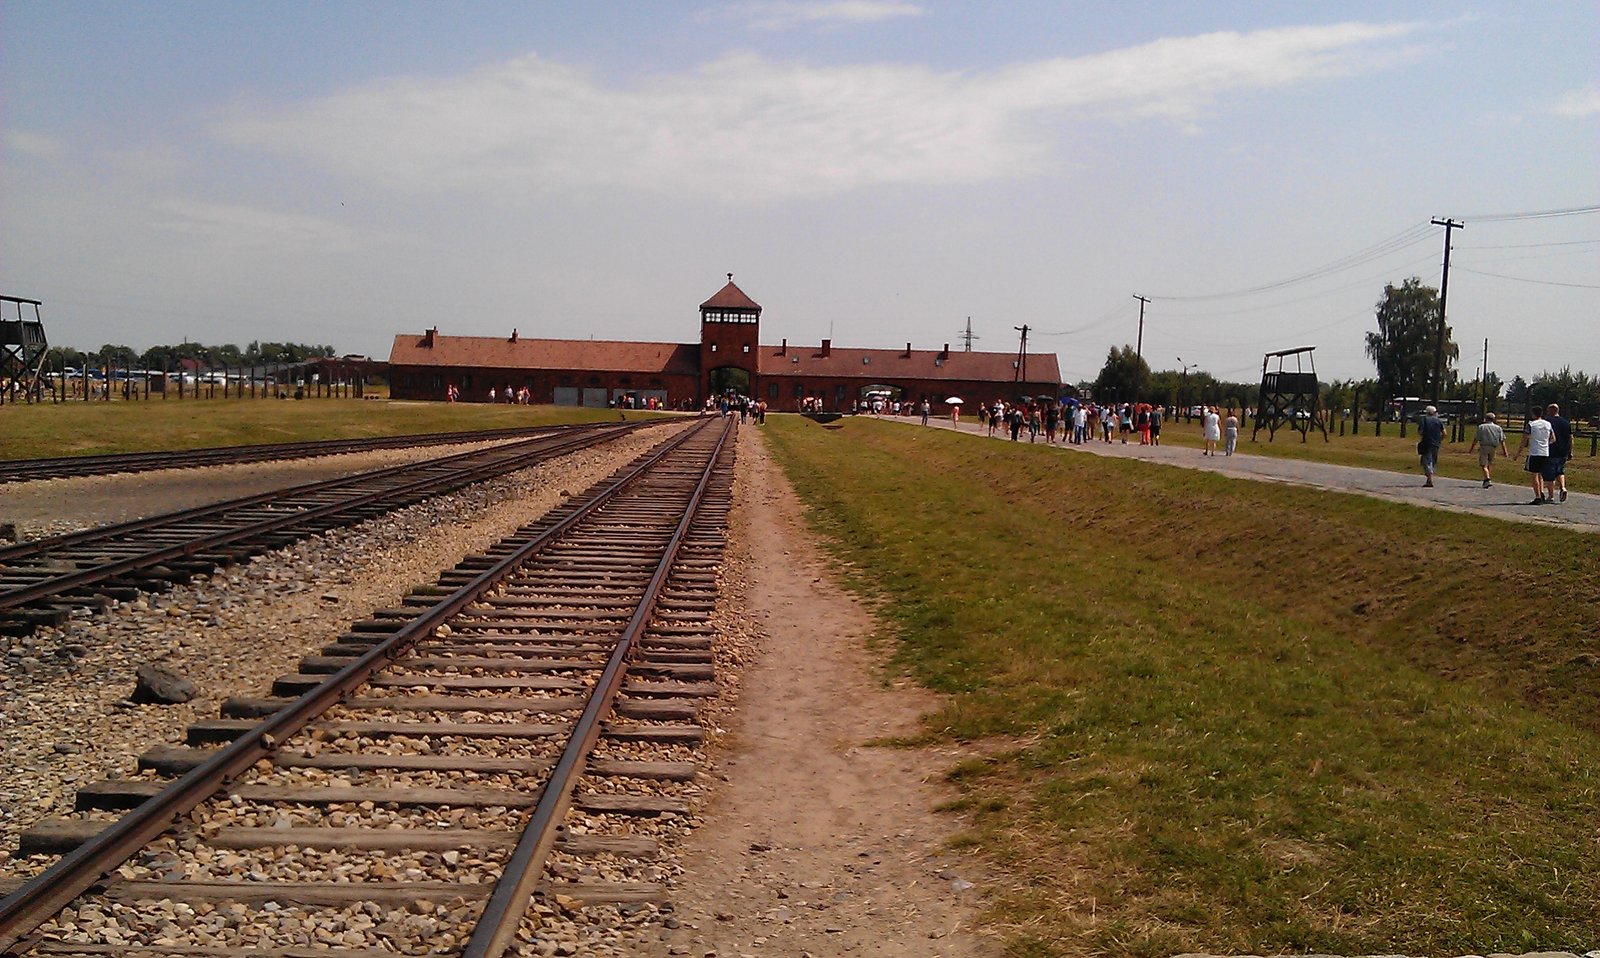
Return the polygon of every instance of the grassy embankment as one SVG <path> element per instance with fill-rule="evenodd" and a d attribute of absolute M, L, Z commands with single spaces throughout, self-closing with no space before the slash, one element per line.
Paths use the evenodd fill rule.
<path fill-rule="evenodd" d="M 991 918 L 1009 931 L 1010 956 L 1294 952 L 1452 954 L 1595 947 L 1600 927 L 1600 634 L 1600 552 L 1592 536 L 1124 460 L 1046 454 L 1042 449 L 855 419 L 836 432 L 795 417 L 774 417 L 766 432 L 847 574 L 840 579 L 878 600 L 897 665 L 950 698 L 926 723 L 926 738 L 983 742 L 988 757 L 949 770 L 969 826 L 962 840 L 983 850 L 1009 878 L 993 895 Z"/>
<path fill-rule="evenodd" d="M 618 410 L 564 407 L 394 402 L 347 399 L 275 400 L 170 400 L 141 402 L 75 402 L 60 404 L 8 404 L 0 407 L 0 458 L 16 459 L 411 434 L 617 420 Z M 654 416 L 644 411 L 628 411 L 629 418 Z"/>
<path fill-rule="evenodd" d="M 1421 475 L 1416 448 L 1417 437 L 1414 425 L 1408 429 L 1406 438 L 1399 437 L 1398 424 L 1386 423 L 1382 436 L 1373 436 L 1370 424 L 1365 424 L 1361 435 L 1338 436 L 1336 426 L 1326 443 L 1319 432 L 1312 432 L 1304 444 L 1298 432 L 1280 429 L 1275 440 L 1270 442 L 1264 429 L 1257 442 L 1250 442 L 1251 429 L 1242 427 L 1238 451 L 1246 454 L 1285 457 Z M 1600 457 L 1589 457 L 1589 439 L 1574 439 L 1574 454 L 1565 467 L 1570 491 L 1600 493 Z M 1453 478 L 1477 480 L 1482 478 L 1475 450 L 1469 454 L 1471 432 L 1465 442 L 1445 443 L 1440 452 L 1439 475 Z M 1201 448 L 1203 444 L 1199 420 L 1188 424 L 1180 420 L 1163 424 L 1162 444 Z M 1498 456 L 1494 466 L 1495 482 L 1510 485 L 1527 485 L 1522 461 Z M 1507 448 L 1514 456 L 1521 438 L 1520 434 L 1507 434 Z"/>

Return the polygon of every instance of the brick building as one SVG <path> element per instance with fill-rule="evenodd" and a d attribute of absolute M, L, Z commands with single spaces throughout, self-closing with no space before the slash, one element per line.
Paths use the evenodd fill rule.
<path fill-rule="evenodd" d="M 824 409 L 845 410 L 874 392 L 912 401 L 930 398 L 942 412 L 944 399 L 958 395 L 970 403 L 1026 395 L 1057 395 L 1062 387 L 1055 354 L 951 351 L 947 343 L 939 350 L 846 348 L 824 339 L 818 346 L 760 344 L 760 307 L 733 283 L 730 273 L 727 284 L 700 307 L 700 342 L 685 344 L 521 338 L 514 329 L 508 338 L 441 335 L 436 328 L 418 334 L 397 334 L 390 356 L 391 393 L 395 398 L 443 400 L 449 385 L 458 386 L 462 401 L 488 401 L 491 388 L 503 400 L 507 389 L 529 388 L 534 402 L 601 407 L 630 395 L 642 400 L 654 398 L 672 408 L 697 408 L 707 397 L 731 390 L 766 400 L 772 410 L 796 411 L 805 396 L 820 399 Z"/>

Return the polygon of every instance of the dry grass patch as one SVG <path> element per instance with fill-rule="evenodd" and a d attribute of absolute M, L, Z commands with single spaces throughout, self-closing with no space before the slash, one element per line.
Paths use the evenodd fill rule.
<path fill-rule="evenodd" d="M 618 419 L 617 410 L 546 406 L 424 403 L 345 399 L 284 400 L 258 399 L 160 399 L 140 402 L 73 402 L 58 404 L 7 404 L 0 407 L 0 458 L 18 459 L 200 448 L 267 443 L 479 430 Z M 629 411 L 630 418 L 655 414 Z"/>
<path fill-rule="evenodd" d="M 878 598 L 902 668 L 950 698 L 926 723 L 928 737 L 973 741 L 1011 735 L 1019 745 L 952 769 L 969 842 L 983 847 L 1016 881 L 995 895 L 995 921 L 1011 928 L 1014 956 L 1210 952 L 1460 953 L 1587 946 L 1600 893 L 1600 719 L 1592 704 L 1600 699 L 1600 561 L 1586 536 L 1131 461 L 1059 455 L 932 430 L 856 421 L 833 433 L 785 416 L 768 434 L 856 588 Z"/>

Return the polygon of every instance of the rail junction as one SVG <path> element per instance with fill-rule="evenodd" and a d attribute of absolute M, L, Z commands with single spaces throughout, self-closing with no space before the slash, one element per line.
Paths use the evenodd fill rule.
<path fill-rule="evenodd" d="M 114 599 L 125 599 L 278 548 L 297 539 L 355 523 L 488 478 L 510 473 L 547 459 L 599 444 L 648 426 L 638 423 L 550 430 L 496 446 L 235 499 L 176 512 L 12 545 L 0 549 L 0 632 L 23 635 L 41 625 L 60 625 L 78 608 L 97 608 Z"/>
<path fill-rule="evenodd" d="M 156 746 L 140 757 L 141 777 L 80 788 L 77 818 L 43 822 L 23 837 L 25 854 L 61 856 L 0 901 L 0 952 L 10 955 L 199 954 L 261 955 L 445 953 L 484 958 L 540 940 L 542 909 L 528 907 L 535 896 L 564 907 L 658 901 L 664 889 L 643 877 L 657 842 L 638 822 L 687 812 L 674 790 L 694 779 L 698 702 L 715 690 L 711 623 L 731 495 L 732 420 L 708 420 L 681 431 L 639 459 L 478 557 L 467 559 L 406 598 L 402 608 L 377 612 L 276 682 L 267 696 L 227 701 L 220 719 L 193 723 L 185 746 Z"/>
<path fill-rule="evenodd" d="M 545 426 L 298 442 L 242 445 L 193 449 L 12 460 L 0 461 L 0 483 L 236 464 L 338 455 L 386 449 L 517 439 L 569 430 L 583 430 L 584 426 Z"/>

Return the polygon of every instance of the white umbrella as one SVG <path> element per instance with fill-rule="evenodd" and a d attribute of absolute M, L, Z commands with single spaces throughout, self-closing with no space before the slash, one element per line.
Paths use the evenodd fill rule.
<path fill-rule="evenodd" d="M 957 405 L 964 404 L 965 400 L 960 397 L 948 397 L 944 402 L 947 404 Z"/>

